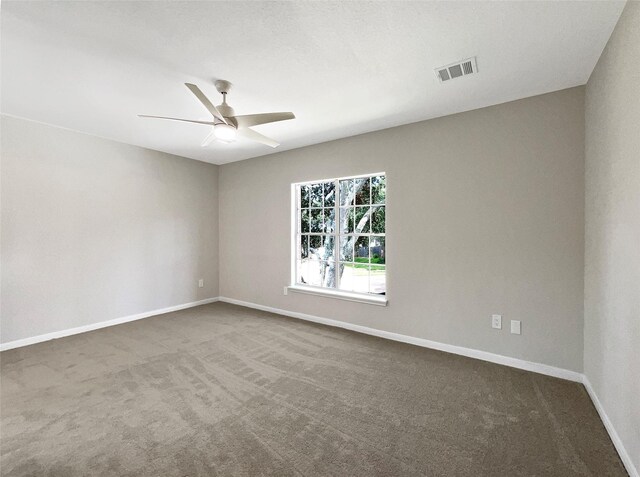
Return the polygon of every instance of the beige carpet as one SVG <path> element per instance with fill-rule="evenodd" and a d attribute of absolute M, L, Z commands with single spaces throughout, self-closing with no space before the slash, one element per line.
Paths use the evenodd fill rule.
<path fill-rule="evenodd" d="M 217 303 L 1 353 L 1 474 L 7 476 L 215 476 L 219 475 L 462 476 L 586 476 L 627 475 L 584 388 L 580 384 L 221 303 Z"/>

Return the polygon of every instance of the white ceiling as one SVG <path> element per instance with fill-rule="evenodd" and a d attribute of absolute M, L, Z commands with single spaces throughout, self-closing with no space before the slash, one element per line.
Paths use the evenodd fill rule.
<path fill-rule="evenodd" d="M 400 2 L 396 1 L 322 2 L 17 2 L 4 0 L 1 14 L 2 112 L 153 149 L 220 164 L 481 107 L 584 84 L 593 69 L 625 4 L 619 1 L 563 2 Z M 182 83 L 195 82 L 217 105 L 220 101 L 212 82 L 216 77 L 235 83 L 228 99 L 238 114 L 292 110 L 298 119 L 255 127 L 260 132 L 282 142 L 278 149 L 240 140 L 230 145 L 215 143 L 204 149 L 199 145 L 208 132 L 208 126 L 138 118 L 138 113 L 208 120 L 208 113 Z M 440 84 L 432 69 L 472 56 L 477 56 L 479 74 Z"/>

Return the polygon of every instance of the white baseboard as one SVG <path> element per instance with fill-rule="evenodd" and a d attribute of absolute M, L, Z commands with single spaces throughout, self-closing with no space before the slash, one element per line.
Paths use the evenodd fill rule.
<path fill-rule="evenodd" d="M 44 334 L 36 336 L 12 341 L 0 344 L 0 351 L 12 349 L 77 334 L 146 318 L 210 303 L 218 301 L 218 297 L 206 299 L 197 301 L 154 310 L 137 314 L 91 324 L 59 331 Z"/>
<path fill-rule="evenodd" d="M 630 477 L 640 477 L 638 471 L 625 447 L 603 407 L 589 380 L 585 374 L 583 377 L 583 384 L 587 391 L 617 451 Z"/>
<path fill-rule="evenodd" d="M 368 327 L 296 312 L 265 306 L 221 296 L 219 301 L 291 317 L 366 334 L 423 347 L 442 351 L 495 363 L 581 383 L 583 379 L 582 373 L 547 365 L 473 349 L 443 343 Z"/>

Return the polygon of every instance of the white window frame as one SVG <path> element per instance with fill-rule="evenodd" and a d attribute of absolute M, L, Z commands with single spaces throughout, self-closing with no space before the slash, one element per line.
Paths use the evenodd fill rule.
<path fill-rule="evenodd" d="M 301 284 L 297 283 L 298 231 L 300 227 L 298 213 L 299 208 L 297 188 L 304 185 L 321 183 L 334 182 L 336 193 L 335 207 L 336 226 L 334 244 L 334 259 L 339 263 L 340 224 L 339 215 L 340 211 L 339 190 L 340 181 L 359 178 L 367 178 L 384 175 L 386 179 L 386 172 L 377 172 L 334 178 L 322 179 L 291 183 L 291 202 L 290 206 L 291 214 L 291 267 L 290 284 L 285 290 L 299 293 L 308 294 L 382 306 L 386 306 L 388 302 L 387 296 L 339 290 L 340 282 L 340 274 L 336 272 L 336 288 L 330 288 Z M 388 186 L 386 182 L 385 211 L 387 206 Z M 387 271 L 385 263 L 385 280 Z M 386 236 L 386 222 L 385 224 L 385 238 Z M 361 235 L 372 235 L 370 233 Z"/>

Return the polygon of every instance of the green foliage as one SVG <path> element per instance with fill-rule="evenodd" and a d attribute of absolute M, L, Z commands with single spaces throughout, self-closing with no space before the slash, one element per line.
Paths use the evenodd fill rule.
<path fill-rule="evenodd" d="M 372 264 L 383 265 L 385 264 L 385 260 L 381 257 L 374 253 L 373 257 L 369 258 L 365 257 L 356 257 L 353 261 L 357 263 Z"/>
<path fill-rule="evenodd" d="M 386 204 L 386 176 L 376 176 L 371 178 L 371 204 Z"/>

